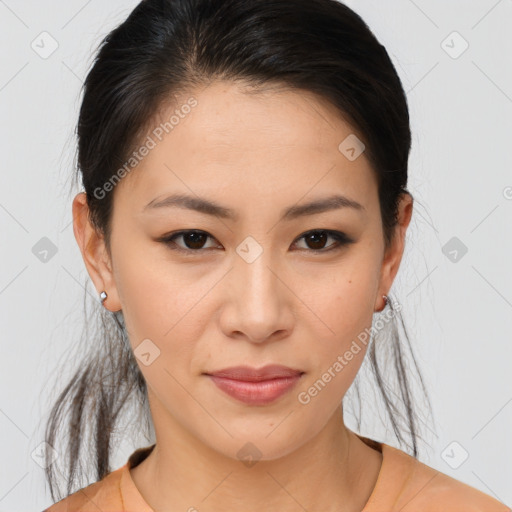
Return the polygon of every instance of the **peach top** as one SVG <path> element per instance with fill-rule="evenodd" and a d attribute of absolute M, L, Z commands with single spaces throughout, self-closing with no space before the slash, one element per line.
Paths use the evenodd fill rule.
<path fill-rule="evenodd" d="M 405 452 L 391 446 L 358 435 L 366 444 L 382 453 L 382 463 L 375 486 L 362 512 L 512 512 L 510 508 L 494 498 L 473 487 L 459 481 L 424 464 Z M 103 479 L 77 491 L 46 509 L 42 512 L 154 512 L 141 495 L 131 477 L 129 470 L 144 460 L 154 448 L 155 444 L 135 450 L 124 465 L 106 475 Z"/>

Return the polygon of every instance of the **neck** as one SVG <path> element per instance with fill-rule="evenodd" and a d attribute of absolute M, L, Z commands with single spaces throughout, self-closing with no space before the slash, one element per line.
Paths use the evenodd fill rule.
<path fill-rule="evenodd" d="M 272 460 L 258 460 L 253 464 L 243 464 L 240 460 L 227 457 L 212 449 L 188 433 L 177 428 L 155 428 L 157 443 L 151 454 L 141 463 L 130 471 L 133 481 L 143 497 L 154 511 L 207 509 L 214 512 L 237 508 L 249 512 L 260 512 L 263 503 L 266 509 L 293 512 L 312 510 L 355 512 L 363 509 L 375 485 L 382 461 L 382 454 L 368 446 L 344 425 L 341 406 L 317 435 L 289 454 Z"/>

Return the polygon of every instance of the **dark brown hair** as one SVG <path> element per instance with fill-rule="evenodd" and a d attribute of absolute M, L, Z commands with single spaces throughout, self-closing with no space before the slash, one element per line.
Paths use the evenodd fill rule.
<path fill-rule="evenodd" d="M 86 77 L 77 127 L 77 172 L 87 196 L 91 221 L 103 236 L 109 249 L 113 192 L 98 197 L 98 191 L 123 164 L 145 136 L 154 119 L 172 97 L 219 79 L 241 82 L 260 88 L 282 86 L 298 91 L 309 91 L 326 100 L 351 126 L 365 145 L 365 153 L 377 177 L 381 216 L 386 247 L 392 242 L 397 223 L 398 203 L 406 190 L 411 137 L 407 100 L 400 80 L 388 54 L 359 15 L 336 0 L 144 0 L 138 4 L 128 17 L 102 40 L 93 64 Z M 146 384 L 132 353 L 121 312 L 112 313 L 97 305 L 86 317 L 85 337 L 89 349 L 69 383 L 57 398 L 46 425 L 46 441 L 64 455 L 65 467 L 61 473 L 55 463 L 48 465 L 46 474 L 54 501 L 63 497 L 56 482 L 56 474 L 64 475 L 67 486 L 65 494 L 69 495 L 93 478 L 98 480 L 111 471 L 110 458 L 123 412 L 132 404 L 140 414 L 130 425 L 135 428 L 151 429 Z M 410 363 L 428 402 L 427 393 L 400 313 L 396 311 L 393 320 L 368 347 L 369 364 L 386 413 L 398 441 L 407 445 L 416 458 L 418 452 L 419 418 L 408 372 Z M 405 336 L 399 337 L 396 318 L 400 319 Z M 84 482 L 80 480 L 92 466 L 95 472 Z M 359 398 L 359 373 L 353 385 Z M 61 440 L 57 440 L 60 429 L 65 429 Z M 393 297 L 388 306 L 393 309 Z"/>

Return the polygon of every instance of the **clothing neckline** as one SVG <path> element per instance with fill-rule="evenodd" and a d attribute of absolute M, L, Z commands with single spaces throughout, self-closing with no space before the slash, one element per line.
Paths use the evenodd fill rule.
<path fill-rule="evenodd" d="M 382 454 L 381 466 L 373 489 L 366 503 L 361 512 L 378 512 L 391 506 L 390 497 L 395 502 L 403 483 L 404 467 L 416 460 L 411 456 L 400 450 L 391 446 L 354 433 L 359 439 L 369 446 Z M 129 509 L 138 512 L 155 512 L 144 499 L 131 477 L 130 470 L 142 462 L 153 450 L 157 443 L 135 450 L 130 456 L 127 462 L 120 469 L 119 490 L 122 503 L 129 504 Z"/>

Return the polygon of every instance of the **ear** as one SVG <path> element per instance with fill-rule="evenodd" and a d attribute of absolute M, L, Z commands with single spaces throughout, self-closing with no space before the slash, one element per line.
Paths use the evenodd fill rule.
<path fill-rule="evenodd" d="M 393 240 L 384 255 L 382 263 L 378 293 L 375 305 L 375 311 L 380 311 L 386 306 L 382 295 L 388 295 L 390 289 L 398 271 L 404 250 L 406 232 L 412 216 L 413 206 L 413 197 L 408 193 L 403 193 L 398 209 L 398 222 L 394 232 Z"/>
<path fill-rule="evenodd" d="M 102 305 L 111 311 L 117 311 L 121 310 L 121 306 L 118 295 L 117 288 L 115 284 L 110 257 L 107 250 L 103 235 L 94 227 L 89 218 L 89 209 L 85 193 L 82 192 L 75 196 L 72 206 L 73 220 L 73 229 L 75 237 L 80 249 L 85 264 L 90 277 L 93 282 L 98 294 L 102 291 L 106 291 L 108 296 Z"/>

